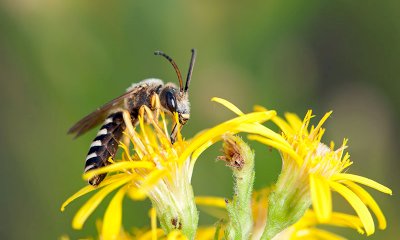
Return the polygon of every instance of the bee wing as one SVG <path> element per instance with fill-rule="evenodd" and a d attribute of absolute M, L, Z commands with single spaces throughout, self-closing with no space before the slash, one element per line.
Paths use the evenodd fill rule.
<path fill-rule="evenodd" d="M 134 94 L 137 89 L 133 88 L 135 89 L 133 89 L 114 99 L 100 107 L 93 112 L 83 118 L 74 125 L 68 130 L 68 134 L 75 134 L 75 138 L 78 137 L 94 127 L 101 123 L 105 120 L 107 116 L 117 109 L 123 107 L 124 103 L 124 100 Z"/>

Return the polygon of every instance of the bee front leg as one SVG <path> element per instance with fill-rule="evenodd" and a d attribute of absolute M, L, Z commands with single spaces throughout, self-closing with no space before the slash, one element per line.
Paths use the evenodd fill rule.
<path fill-rule="evenodd" d="M 151 96 L 151 105 L 150 109 L 152 110 L 154 114 L 154 118 L 157 123 L 158 121 L 158 120 L 160 112 L 160 105 L 161 107 L 159 96 L 158 94 L 154 92 Z"/>
<path fill-rule="evenodd" d="M 184 125 L 180 124 L 179 119 L 177 114 L 175 113 L 173 116 L 174 124 L 173 122 L 173 127 L 170 134 L 170 138 L 172 145 L 177 139 L 180 140 L 182 138 L 180 134 L 181 134 L 180 132 L 182 128 L 182 126 Z"/>
<path fill-rule="evenodd" d="M 174 144 L 176 140 L 178 131 L 178 124 L 175 123 L 173 126 L 170 136 L 170 140 L 172 144 Z"/>
<path fill-rule="evenodd" d="M 161 106 L 159 96 L 157 93 L 153 93 L 151 96 L 151 108 L 150 108 L 154 114 L 154 119 L 158 124 L 158 119 L 160 114 L 161 108 Z M 176 141 L 178 132 L 180 129 L 180 125 L 176 123 L 173 126 L 170 136 L 170 140 L 172 144 Z"/>

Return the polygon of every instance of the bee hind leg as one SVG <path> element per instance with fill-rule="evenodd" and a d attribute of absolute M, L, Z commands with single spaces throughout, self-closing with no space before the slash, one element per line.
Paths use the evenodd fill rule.
<path fill-rule="evenodd" d="M 131 114 L 126 110 L 122 110 L 123 118 L 126 128 L 126 132 L 132 136 L 134 135 L 134 125 L 136 125 L 137 121 L 137 119 L 133 119 Z"/>

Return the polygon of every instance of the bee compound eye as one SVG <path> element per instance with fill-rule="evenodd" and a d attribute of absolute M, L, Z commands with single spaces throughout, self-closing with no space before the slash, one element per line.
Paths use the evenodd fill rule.
<path fill-rule="evenodd" d="M 172 112 L 175 112 L 176 110 L 176 101 L 175 97 L 172 92 L 168 91 L 166 94 L 166 101 L 168 109 Z"/>

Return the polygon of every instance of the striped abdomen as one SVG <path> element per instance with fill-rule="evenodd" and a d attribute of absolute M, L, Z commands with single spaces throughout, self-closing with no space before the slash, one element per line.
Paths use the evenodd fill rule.
<path fill-rule="evenodd" d="M 88 152 L 86 160 L 84 172 L 85 172 L 105 166 L 109 164 L 108 159 L 110 157 L 114 158 L 118 148 L 119 141 L 121 140 L 123 132 L 125 128 L 125 124 L 123 120 L 122 112 L 117 112 L 109 115 L 103 124 L 96 137 L 93 141 Z M 90 185 L 97 186 L 105 178 L 106 174 L 102 174 L 94 177 L 89 180 Z"/>

